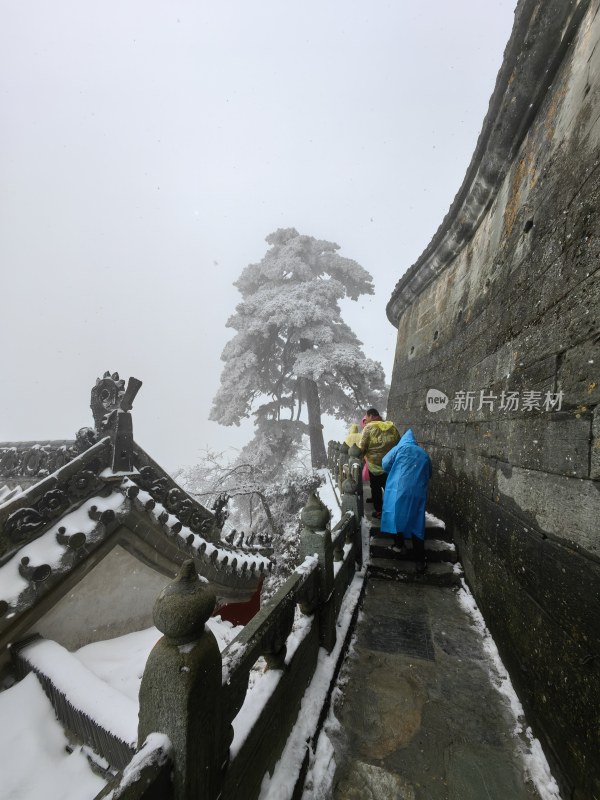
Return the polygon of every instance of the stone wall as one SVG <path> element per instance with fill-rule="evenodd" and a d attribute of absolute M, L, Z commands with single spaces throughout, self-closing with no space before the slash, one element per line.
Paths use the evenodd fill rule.
<path fill-rule="evenodd" d="M 564 3 L 553 0 L 524 0 L 518 5 L 514 29 L 473 160 L 452 208 L 426 251 L 400 281 L 388 305 L 388 316 L 399 329 L 388 415 L 403 430 L 410 425 L 435 462 L 429 505 L 453 530 L 469 584 L 494 635 L 527 712 L 569 798 L 600 798 L 600 406 L 600 1 Z M 429 389 L 437 389 L 449 399 L 428 407 L 425 399 Z"/>
<path fill-rule="evenodd" d="M 37 633 L 45 638 L 53 640 L 72 651 L 94 642 L 103 641 L 148 628 L 153 625 L 152 610 L 155 598 L 168 582 L 169 578 L 143 563 L 118 544 L 37 621 L 27 633 Z"/>

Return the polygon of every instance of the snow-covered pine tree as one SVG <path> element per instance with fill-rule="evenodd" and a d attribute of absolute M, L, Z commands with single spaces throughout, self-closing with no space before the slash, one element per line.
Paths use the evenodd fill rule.
<path fill-rule="evenodd" d="M 245 268 L 235 284 L 244 298 L 226 324 L 237 332 L 224 348 L 221 358 L 225 363 L 221 377 L 221 385 L 214 399 L 210 418 L 224 425 L 237 425 L 254 412 L 258 438 L 268 436 L 274 457 L 284 458 L 291 448 L 297 447 L 304 432 L 309 434 L 312 466 L 318 469 L 327 463 L 321 420 L 323 412 L 348 422 L 354 420 L 363 408 L 381 402 L 386 390 L 384 372 L 380 363 L 367 358 L 361 350 L 361 343 L 341 317 L 339 301 L 347 297 L 356 301 L 361 294 L 373 294 L 372 277 L 354 260 L 339 256 L 339 245 L 300 234 L 293 228 L 277 230 L 265 239 L 270 246 L 262 260 Z M 307 412 L 308 424 L 301 419 L 304 406 Z"/>

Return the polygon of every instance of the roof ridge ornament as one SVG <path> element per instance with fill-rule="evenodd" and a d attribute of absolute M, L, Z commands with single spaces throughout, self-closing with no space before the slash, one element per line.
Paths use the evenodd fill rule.
<path fill-rule="evenodd" d="M 112 469 L 113 473 L 131 473 L 134 467 L 132 419 L 130 413 L 135 398 L 143 382 L 134 377 L 130 377 L 126 387 L 124 380 L 120 378 L 118 372 L 111 373 L 107 370 L 102 377 L 97 379 L 94 387 L 92 388 L 90 406 L 93 414 L 96 431 L 98 435 L 107 434 L 111 436 L 113 447 Z"/>
<path fill-rule="evenodd" d="M 119 396 L 119 407 L 110 412 L 106 420 L 105 426 L 109 429 L 113 445 L 112 469 L 113 473 L 131 473 L 134 468 L 133 436 L 132 417 L 130 413 L 135 398 L 142 384 L 140 380 L 130 376 L 126 389 L 123 394 Z"/>
<path fill-rule="evenodd" d="M 91 400 L 90 405 L 93 415 L 95 428 L 99 432 L 103 430 L 106 424 L 106 417 L 113 411 L 118 409 L 122 398 L 125 393 L 125 381 L 119 377 L 118 372 L 111 373 L 106 371 L 102 378 L 97 378 L 94 386 L 91 391 Z"/>

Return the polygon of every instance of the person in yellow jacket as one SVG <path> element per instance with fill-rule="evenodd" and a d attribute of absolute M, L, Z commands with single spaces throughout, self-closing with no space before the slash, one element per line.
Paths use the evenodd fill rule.
<path fill-rule="evenodd" d="M 387 475 L 381 465 L 382 458 L 400 441 L 400 434 L 393 423 L 384 421 L 375 408 L 369 408 L 366 413 L 366 422 L 359 445 L 362 454 L 366 460 L 369 472 L 369 479 L 374 510 L 372 516 L 380 519 L 383 503 L 383 490 L 385 486 Z"/>
<path fill-rule="evenodd" d="M 357 424 L 351 424 L 348 434 L 344 439 L 344 443 L 350 447 L 355 444 L 359 447 L 362 436 L 362 433 L 360 432 Z"/>

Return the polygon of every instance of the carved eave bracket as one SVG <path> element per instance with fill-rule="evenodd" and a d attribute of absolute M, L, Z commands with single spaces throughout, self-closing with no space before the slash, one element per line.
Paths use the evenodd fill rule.
<path fill-rule="evenodd" d="M 192 498 L 140 448 L 136 444 L 135 463 L 138 472 L 130 476 L 132 481 L 141 489 L 148 492 L 153 501 L 162 505 L 168 513 L 174 515 L 180 523 L 210 542 L 216 543 L 220 541 L 220 531 L 213 514 Z"/>

